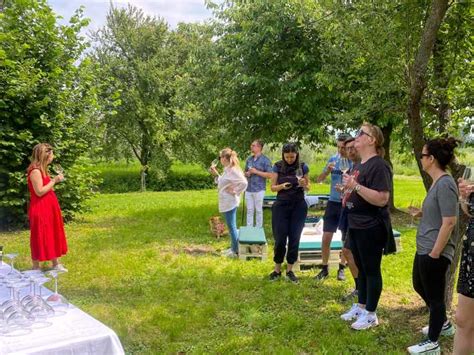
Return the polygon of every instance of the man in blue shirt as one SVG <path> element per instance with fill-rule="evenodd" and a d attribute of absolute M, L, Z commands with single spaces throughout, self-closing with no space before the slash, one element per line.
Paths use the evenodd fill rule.
<path fill-rule="evenodd" d="M 247 207 L 247 226 L 254 226 L 254 214 L 256 215 L 255 220 L 255 226 L 261 228 L 263 227 L 263 202 L 265 194 L 266 184 L 266 179 L 271 178 L 272 164 L 269 158 L 262 154 L 263 144 L 262 140 L 254 140 L 250 147 L 252 155 L 246 160 L 245 169 L 245 175 L 248 179 L 248 186 L 245 195 Z"/>
<path fill-rule="evenodd" d="M 341 196 L 340 192 L 336 190 L 336 185 L 342 184 L 342 172 L 339 166 L 341 158 L 346 158 L 345 147 L 345 141 L 351 136 L 344 133 L 337 136 L 337 146 L 338 152 L 329 158 L 326 166 L 321 174 L 317 179 L 318 183 L 324 181 L 329 174 L 331 174 L 331 179 L 330 196 L 323 219 L 323 236 L 321 249 L 322 253 L 322 271 L 315 277 L 318 281 L 327 278 L 329 274 L 328 265 L 330 250 L 330 245 L 334 234 L 338 229 L 342 209 Z M 337 279 L 341 281 L 345 279 L 344 271 L 345 265 L 341 261 L 339 268 Z M 349 163 L 349 168 L 352 168 L 352 162 Z"/>

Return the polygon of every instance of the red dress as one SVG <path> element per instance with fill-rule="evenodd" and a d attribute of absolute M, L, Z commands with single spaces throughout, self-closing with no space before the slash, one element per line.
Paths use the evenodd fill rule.
<path fill-rule="evenodd" d="M 28 171 L 28 186 L 30 193 L 30 204 L 28 213 L 30 226 L 30 240 L 31 256 L 33 260 L 41 261 L 45 261 L 60 257 L 67 253 L 67 244 L 64 229 L 63 220 L 59 204 L 55 193 L 52 188 L 47 193 L 40 197 L 36 195 L 29 176 L 34 168 Z M 43 186 L 47 184 L 51 181 L 51 177 L 42 175 L 43 182 Z"/>

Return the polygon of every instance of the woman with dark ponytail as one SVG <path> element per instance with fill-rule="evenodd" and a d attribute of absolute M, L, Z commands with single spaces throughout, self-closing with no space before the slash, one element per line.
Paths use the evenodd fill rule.
<path fill-rule="evenodd" d="M 239 160 L 236 152 L 229 148 L 224 148 L 219 155 L 220 161 L 224 169 L 223 174 L 219 175 L 214 165 L 210 168 L 210 172 L 217 177 L 219 204 L 219 212 L 223 213 L 225 217 L 231 239 L 231 247 L 223 253 L 228 257 L 235 258 L 238 254 L 238 239 L 236 219 L 237 209 L 240 203 L 240 195 L 247 187 L 247 180 L 242 171 L 239 164 Z"/>
<path fill-rule="evenodd" d="M 286 253 L 287 263 L 287 269 L 286 276 L 291 282 L 298 283 L 298 279 L 292 270 L 293 265 L 297 260 L 300 239 L 307 213 L 307 205 L 305 200 L 304 191 L 309 189 L 308 167 L 305 163 L 300 162 L 298 148 L 295 143 L 288 143 L 283 146 L 282 153 L 282 160 L 278 161 L 274 166 L 271 181 L 271 190 L 277 193 L 277 199 L 272 207 L 272 230 L 275 241 L 274 252 L 274 271 L 269 275 L 271 281 L 281 278 L 281 267 Z"/>
<path fill-rule="evenodd" d="M 444 297 L 446 289 L 446 272 L 454 257 L 455 249 L 455 243 L 451 234 L 456 223 L 458 203 L 458 191 L 455 180 L 446 171 L 448 165 L 454 158 L 454 151 L 458 142 L 453 138 L 439 138 L 427 141 L 422 150 L 421 159 L 422 168 L 432 179 L 432 184 L 423 202 L 422 208 L 417 215 L 421 217 L 416 236 L 416 252 L 413 267 L 413 285 L 415 290 L 425 302 L 429 309 L 429 325 L 423 328 L 422 333 L 428 338 L 418 344 L 411 346 L 407 349 L 410 354 L 429 353 L 440 353 L 440 347 L 438 341 L 440 335 L 453 335 L 455 330 L 447 318 Z"/>

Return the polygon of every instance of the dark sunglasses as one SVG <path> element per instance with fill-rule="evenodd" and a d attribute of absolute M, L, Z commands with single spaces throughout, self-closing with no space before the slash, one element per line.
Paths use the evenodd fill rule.
<path fill-rule="evenodd" d="M 367 135 L 369 137 L 373 138 L 373 136 L 366 132 L 361 129 L 356 132 L 356 137 L 361 137 L 363 135 Z"/>
<path fill-rule="evenodd" d="M 422 158 L 425 157 L 429 157 L 432 155 L 430 154 L 422 153 L 420 157 Z"/>

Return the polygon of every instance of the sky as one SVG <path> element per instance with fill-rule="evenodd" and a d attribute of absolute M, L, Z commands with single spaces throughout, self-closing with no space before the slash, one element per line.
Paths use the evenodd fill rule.
<path fill-rule="evenodd" d="M 128 3 L 140 8 L 147 14 L 153 16 L 161 16 L 174 29 L 179 22 L 200 22 L 212 16 L 211 11 L 207 9 L 203 0 L 112 0 L 115 7 L 126 7 Z M 60 23 L 67 23 L 74 12 L 78 8 L 82 5 L 85 7 L 85 17 L 92 19 L 87 30 L 96 30 L 104 26 L 106 15 L 110 6 L 111 0 L 47 0 L 49 4 L 57 14 L 64 18 Z"/>

